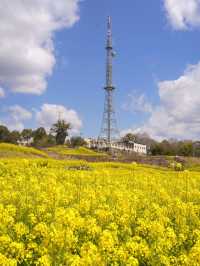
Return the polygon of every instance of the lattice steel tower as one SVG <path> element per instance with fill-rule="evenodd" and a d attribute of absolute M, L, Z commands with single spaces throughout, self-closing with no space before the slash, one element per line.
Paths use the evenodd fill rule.
<path fill-rule="evenodd" d="M 107 25 L 107 40 L 106 49 L 107 53 L 106 70 L 106 85 L 104 89 L 105 89 L 105 100 L 103 118 L 101 130 L 99 138 L 99 140 L 106 140 L 109 146 L 110 143 L 118 138 L 119 134 L 117 127 L 116 119 L 115 114 L 113 103 L 113 93 L 115 89 L 113 85 L 112 77 L 113 75 L 113 68 L 112 63 L 115 52 L 113 51 L 112 38 L 112 31 L 111 18 L 109 15 Z"/>

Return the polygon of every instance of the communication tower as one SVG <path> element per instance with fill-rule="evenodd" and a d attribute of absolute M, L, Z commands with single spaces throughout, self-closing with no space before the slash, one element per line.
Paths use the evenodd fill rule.
<path fill-rule="evenodd" d="M 113 102 L 113 94 L 115 90 L 115 88 L 113 85 L 113 58 L 115 55 L 115 53 L 113 49 L 112 38 L 112 29 L 111 18 L 109 15 L 107 25 L 107 38 L 106 49 L 107 53 L 106 64 L 106 86 L 104 87 L 105 91 L 105 97 L 104 110 L 102 123 L 101 130 L 99 137 L 99 140 L 102 141 L 102 140 L 106 141 L 108 146 L 119 137 L 119 132 L 117 128 L 117 124 L 116 120 L 114 107 Z"/>

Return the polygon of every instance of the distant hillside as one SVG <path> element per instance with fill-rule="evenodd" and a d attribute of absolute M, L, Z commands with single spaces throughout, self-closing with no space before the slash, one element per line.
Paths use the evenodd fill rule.
<path fill-rule="evenodd" d="M 14 157 L 23 157 L 21 158 L 28 157 L 47 157 L 47 154 L 43 151 L 41 151 L 37 149 L 30 147 L 19 146 L 17 145 L 5 143 L 0 143 L 0 156 L 1 158 Z"/>

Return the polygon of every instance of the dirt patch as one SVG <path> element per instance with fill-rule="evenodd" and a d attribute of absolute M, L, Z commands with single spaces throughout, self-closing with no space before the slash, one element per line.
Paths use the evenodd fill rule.
<path fill-rule="evenodd" d="M 55 152 L 50 151 L 46 152 L 49 157 L 59 160 L 83 160 L 89 162 L 114 162 L 129 163 L 136 162 L 140 164 L 144 164 L 148 165 L 164 167 L 169 167 L 172 162 L 178 162 L 180 163 L 187 168 L 189 166 L 195 164 L 195 165 L 199 164 L 200 166 L 200 159 L 196 159 L 190 158 L 181 157 L 157 156 L 144 155 L 132 154 L 126 154 L 122 153 L 118 154 L 111 154 L 107 156 L 100 156 L 70 155 L 61 155 Z"/>

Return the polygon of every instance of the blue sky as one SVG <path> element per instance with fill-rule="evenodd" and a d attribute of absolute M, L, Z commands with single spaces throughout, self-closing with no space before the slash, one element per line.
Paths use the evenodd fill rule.
<path fill-rule="evenodd" d="M 51 110 L 51 106 L 60 106 L 59 113 L 65 118 L 71 109 L 75 118 L 75 133 L 81 132 L 84 136 L 97 136 L 100 129 L 103 109 L 105 77 L 105 52 L 106 20 L 108 15 L 112 16 L 113 28 L 113 40 L 117 56 L 114 61 L 114 83 L 117 89 L 115 95 L 115 105 L 119 128 L 124 132 L 130 131 L 137 132 L 144 131 L 157 138 L 197 138 L 200 131 L 197 121 L 198 106 L 200 101 L 197 84 L 200 79 L 199 62 L 200 54 L 199 45 L 200 41 L 199 24 L 200 14 L 197 13 L 198 1 L 190 0 L 195 4 L 188 13 L 184 10 L 188 10 L 187 4 L 183 7 L 179 6 L 180 0 L 155 1 L 135 0 L 118 1 L 110 0 L 88 0 L 82 1 L 58 0 L 63 7 L 70 9 L 68 16 L 71 20 L 55 28 L 50 28 L 46 38 L 52 42 L 48 51 L 54 58 L 42 56 L 35 54 L 37 60 L 34 66 L 41 70 L 43 77 L 49 72 L 45 89 L 38 83 L 32 87 L 32 93 L 27 93 L 26 88 L 18 82 L 16 77 L 10 78 L 11 74 L 0 76 L 0 86 L 6 95 L 0 99 L 1 107 L 0 121 L 12 128 L 35 127 L 42 124 L 48 128 L 55 117 L 55 108 Z M 3 22 L 12 24 L 12 8 L 0 3 L 5 11 L 9 15 Z M 31 11 L 33 16 L 31 29 L 35 33 L 35 28 L 40 27 L 40 20 L 34 19 L 36 10 L 33 5 Z M 0 59 L 0 70 L 13 67 L 13 54 L 7 56 L 11 65 L 5 65 L 4 61 Z M 192 102 L 189 93 L 197 93 L 196 100 Z M 40 66 L 40 60 L 46 60 L 50 64 Z M 192 127 L 192 133 L 186 133 L 188 126 Z M 13 45 L 14 54 L 18 53 L 17 46 Z M 173 11 L 178 7 L 180 12 L 175 15 Z M 24 59 L 19 54 L 20 65 Z M 12 27 L 15 31 L 19 30 L 16 25 Z M 23 117 L 22 113 L 28 111 L 27 116 Z M 63 10 L 59 16 L 66 16 Z M 193 69 L 187 69 L 189 65 L 193 65 Z M 31 85 L 32 77 L 27 83 Z M 37 84 L 41 88 L 37 92 Z M 48 12 L 53 12 L 48 6 Z M 195 105 L 195 110 L 189 107 Z M 189 108 L 184 108 L 185 103 Z M 23 3 L 19 0 L 15 2 Z M 19 75 L 17 71 L 15 75 Z M 172 112 L 168 112 L 169 108 Z"/>

